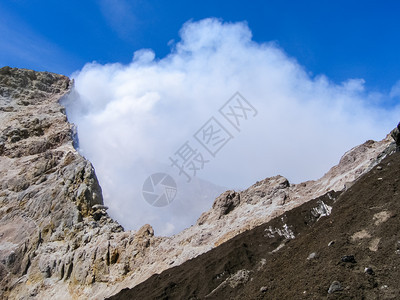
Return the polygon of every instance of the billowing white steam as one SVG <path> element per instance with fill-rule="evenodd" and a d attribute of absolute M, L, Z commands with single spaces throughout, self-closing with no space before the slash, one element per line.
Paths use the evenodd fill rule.
<path fill-rule="evenodd" d="M 180 32 L 181 39 L 166 58 L 156 59 L 153 51 L 146 49 L 136 51 L 130 65 L 89 63 L 80 71 L 74 74 L 75 90 L 66 101 L 68 118 L 78 126 L 80 150 L 95 166 L 110 214 L 128 229 L 135 229 L 148 222 L 156 229 L 156 234 L 169 235 L 193 224 L 203 211 L 211 207 L 214 198 L 221 188 L 244 188 L 265 177 L 280 174 L 295 182 L 318 178 L 337 162 L 346 150 L 370 138 L 381 139 L 398 122 L 399 106 L 388 110 L 378 103 L 390 95 L 365 92 L 363 79 L 353 79 L 337 84 L 322 75 L 314 77 L 273 43 L 261 44 L 252 41 L 251 32 L 245 23 L 224 23 L 215 19 L 206 19 L 201 21 L 185 23 Z M 178 183 L 178 197 L 168 206 L 159 208 L 149 205 L 143 198 L 141 191 L 145 178 L 156 172 L 168 172 Z M 232 137 L 213 158 L 193 136 L 212 117 L 220 123 Z M 170 167 L 171 159 L 186 142 L 207 161 L 196 175 L 197 179 L 186 185 L 186 178 L 176 166 Z M 231 125 L 218 110 L 238 91 L 257 111 L 257 115 L 249 111 L 247 118 L 241 117 L 239 130 Z M 395 86 L 391 96 L 399 96 Z"/>

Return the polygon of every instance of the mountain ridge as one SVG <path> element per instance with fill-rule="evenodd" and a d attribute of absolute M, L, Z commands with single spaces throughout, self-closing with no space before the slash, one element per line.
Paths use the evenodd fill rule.
<path fill-rule="evenodd" d="M 102 199 L 101 188 L 91 163 L 79 154 L 74 147 L 76 140 L 76 128 L 69 123 L 60 100 L 73 89 L 73 82 L 67 77 L 51 73 L 5 67 L 0 69 L 0 188 L 0 267 L 1 297 L 12 299 L 49 299 L 53 298 L 88 299 L 102 299 L 117 293 L 124 288 L 132 288 L 155 274 L 179 265 L 228 241 L 237 235 L 261 225 L 310 200 L 321 196 L 332 190 L 340 191 L 371 169 L 396 148 L 389 135 L 381 142 L 369 141 L 346 152 L 339 163 L 318 180 L 297 184 L 290 184 L 286 178 L 279 176 L 263 179 L 244 191 L 226 191 L 215 200 L 212 208 L 200 216 L 196 224 L 171 237 L 155 237 L 152 227 L 146 224 L 138 230 L 126 231 L 108 215 Z"/>
<path fill-rule="evenodd" d="M 397 152 L 381 161 L 378 165 L 362 176 L 352 187 L 342 192 L 331 192 L 303 204 L 264 224 L 240 234 L 216 248 L 178 266 L 154 275 L 144 282 L 131 289 L 125 289 L 109 299 L 297 299 L 397 299 L 400 294 L 399 282 L 400 274 L 400 237 L 398 233 L 400 228 L 400 202 L 398 170 L 400 166 L 400 153 Z"/>

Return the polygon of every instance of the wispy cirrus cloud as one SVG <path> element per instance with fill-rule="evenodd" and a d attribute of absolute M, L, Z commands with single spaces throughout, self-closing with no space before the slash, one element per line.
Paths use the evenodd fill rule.
<path fill-rule="evenodd" d="M 397 81 L 395 85 L 392 88 L 390 92 L 390 96 L 393 98 L 400 98 L 400 81 Z"/>
<path fill-rule="evenodd" d="M 125 39 L 132 39 L 132 34 L 136 28 L 137 20 L 134 13 L 132 4 L 125 0 L 100 0 L 100 7 L 103 15 L 111 28 L 118 34 L 120 38 Z"/>

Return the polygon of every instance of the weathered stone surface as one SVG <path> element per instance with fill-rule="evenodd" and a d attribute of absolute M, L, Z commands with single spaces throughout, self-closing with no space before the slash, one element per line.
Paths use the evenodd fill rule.
<path fill-rule="evenodd" d="M 330 294 L 340 291 L 344 290 L 343 289 L 340 283 L 341 282 L 335 281 L 333 281 L 328 290 L 328 294 Z"/>

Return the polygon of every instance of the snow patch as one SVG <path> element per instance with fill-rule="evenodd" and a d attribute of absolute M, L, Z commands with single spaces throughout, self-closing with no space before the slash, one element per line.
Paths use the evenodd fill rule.
<path fill-rule="evenodd" d="M 322 217 L 331 215 L 332 207 L 326 204 L 322 201 L 318 201 L 318 203 L 319 205 L 311 210 L 312 215 L 317 218 L 319 218 L 316 220 L 318 220 Z"/>
<path fill-rule="evenodd" d="M 285 223 L 282 228 L 283 229 L 277 228 L 272 228 L 271 226 L 268 228 L 264 230 L 267 231 L 266 236 L 270 237 L 271 238 L 275 237 L 275 234 L 277 234 L 286 238 L 287 239 L 294 239 L 295 237 L 294 233 L 289 227 L 286 223 Z"/>

